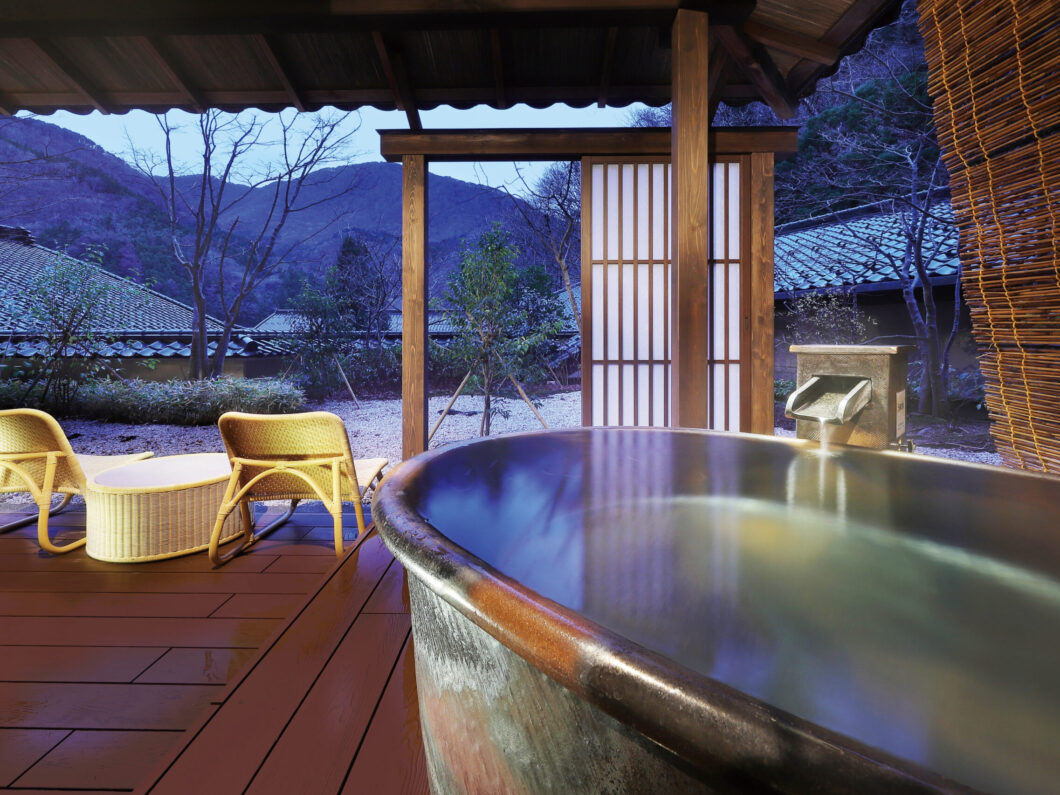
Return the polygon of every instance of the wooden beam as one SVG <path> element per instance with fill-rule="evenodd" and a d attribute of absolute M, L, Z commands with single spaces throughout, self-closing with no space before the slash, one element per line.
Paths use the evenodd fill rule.
<path fill-rule="evenodd" d="M 774 362 L 774 161 L 772 153 L 759 152 L 750 154 L 749 195 L 750 213 L 749 245 L 750 340 L 749 361 L 745 363 L 750 373 L 750 414 L 747 428 L 748 432 L 770 435 L 774 434 L 774 391 L 773 384 Z"/>
<path fill-rule="evenodd" d="M 151 54 L 160 68 L 174 86 L 184 95 L 191 110 L 196 113 L 201 113 L 206 109 L 206 104 L 199 93 L 192 85 L 173 65 L 173 61 L 164 42 L 154 37 L 142 37 L 141 41 L 143 45 Z"/>
<path fill-rule="evenodd" d="M 797 101 L 780 72 L 764 47 L 752 41 L 741 31 L 731 26 L 717 26 L 717 32 L 719 41 L 740 69 L 744 72 L 761 95 L 777 116 L 782 119 L 792 118 L 795 114 Z"/>
<path fill-rule="evenodd" d="M 427 156 L 433 161 L 572 160 L 587 156 L 671 155 L 672 135 L 670 128 L 577 128 L 562 129 L 433 130 L 428 132 L 380 130 L 380 152 L 387 161 L 397 162 L 407 155 Z M 708 133 L 710 151 L 719 154 L 736 154 L 765 151 L 789 157 L 797 151 L 798 127 L 712 128 Z"/>
<path fill-rule="evenodd" d="M 835 63 L 840 57 L 838 48 L 818 41 L 813 38 L 749 21 L 742 26 L 743 32 L 754 41 L 793 56 L 810 60 L 818 64 L 829 66 Z"/>
<path fill-rule="evenodd" d="M 215 0 L 206 3 L 181 0 L 48 0 L 44 2 L 5 3 L 2 13 L 3 36 L 92 36 L 151 35 L 285 33 L 365 30 L 366 24 L 383 31 L 454 29 L 524 28 L 531 26 L 576 28 L 600 24 L 601 17 L 616 25 L 655 25 L 669 22 L 683 0 L 581 0 L 573 4 L 564 0 L 508 0 L 439 2 L 435 0 L 316 0 Z M 694 5 L 709 12 L 717 23 L 742 24 L 754 9 L 754 0 L 698 0 Z"/>
<path fill-rule="evenodd" d="M 602 109 L 606 106 L 613 65 L 613 59 L 618 30 L 614 25 L 606 30 L 600 73 L 600 91 L 597 106 Z"/>
<path fill-rule="evenodd" d="M 402 454 L 405 459 L 426 450 L 427 438 L 427 285 L 427 250 L 428 246 L 427 225 L 427 159 L 421 155 L 403 156 L 402 229 Z"/>
<path fill-rule="evenodd" d="M 707 402 L 708 272 L 710 225 L 709 100 L 709 29 L 707 13 L 681 8 L 676 14 L 672 31 L 672 115 L 671 222 L 671 425 L 683 427 L 708 428 Z"/>
<path fill-rule="evenodd" d="M 503 67 L 503 52 L 500 32 L 496 27 L 490 30 L 491 51 L 496 104 L 499 109 L 504 109 L 508 107 L 505 89 Z"/>
<path fill-rule="evenodd" d="M 372 35 L 380 61 L 381 66 L 393 93 L 396 106 L 405 112 L 411 130 L 422 130 L 422 124 L 420 120 L 415 98 L 409 78 L 400 52 L 389 45 L 383 33 L 375 30 Z"/>
<path fill-rule="evenodd" d="M 78 67 L 47 39 L 41 38 L 33 38 L 27 40 L 31 46 L 36 49 L 39 57 L 54 69 L 62 74 L 84 100 L 89 105 L 103 114 L 110 112 L 102 100 L 100 92 L 85 76 Z"/>
<path fill-rule="evenodd" d="M 840 18 L 825 34 L 820 40 L 822 44 L 834 47 L 842 53 L 844 49 L 849 52 L 866 36 L 869 30 L 887 21 L 887 15 L 894 15 L 899 4 L 887 2 L 886 0 L 853 0 Z M 788 84 L 799 94 L 809 93 L 813 85 L 822 73 L 821 65 L 809 58 L 795 65 L 788 74 Z"/>
<path fill-rule="evenodd" d="M 289 72 L 283 65 L 278 56 L 272 39 L 268 36 L 259 34 L 253 37 L 288 96 L 292 105 L 300 112 L 306 112 L 306 105 L 300 93 L 294 85 L 289 76 Z"/>

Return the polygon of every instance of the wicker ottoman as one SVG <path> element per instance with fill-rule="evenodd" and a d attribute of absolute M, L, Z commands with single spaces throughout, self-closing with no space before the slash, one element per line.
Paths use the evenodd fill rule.
<path fill-rule="evenodd" d="M 94 559 L 111 562 L 144 562 L 193 553 L 206 549 L 231 472 L 228 457 L 222 453 L 203 453 L 152 458 L 113 468 L 100 473 L 88 482 L 86 498 L 86 552 Z M 233 512 L 226 522 L 221 541 L 231 540 L 240 533 L 239 512 Z"/>

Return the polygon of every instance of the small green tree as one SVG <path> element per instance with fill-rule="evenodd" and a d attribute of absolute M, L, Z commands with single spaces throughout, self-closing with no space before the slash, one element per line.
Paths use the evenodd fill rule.
<path fill-rule="evenodd" d="M 500 410 L 493 401 L 507 379 L 526 380 L 540 374 L 542 350 L 561 325 L 559 302 L 548 288 L 548 277 L 541 268 L 532 268 L 521 272 L 513 265 L 518 251 L 511 246 L 500 223 L 495 225 L 483 234 L 473 248 L 464 248 L 459 266 L 451 278 L 445 297 L 448 306 L 447 317 L 458 333 L 451 347 L 454 358 L 472 372 L 471 387 L 482 390 L 484 403 L 480 436 L 489 435 L 492 417 Z"/>
<path fill-rule="evenodd" d="M 305 283 L 295 301 L 295 328 L 298 333 L 298 353 L 304 387 L 311 396 L 323 396 L 343 387 L 336 363 L 340 358 L 357 365 L 378 365 L 381 360 L 389 358 L 380 348 L 388 322 L 387 312 L 400 286 L 392 245 L 388 248 L 372 247 L 360 238 L 347 234 L 343 239 L 337 259 L 321 280 L 314 284 Z"/>
<path fill-rule="evenodd" d="M 87 379 L 112 371 L 99 355 L 99 349 L 107 340 L 106 327 L 107 306 L 142 301 L 134 287 L 106 278 L 100 278 L 100 265 L 105 253 L 101 246 L 88 248 L 80 260 L 61 254 L 46 265 L 22 294 L 5 296 L 5 300 L 17 309 L 17 316 L 21 318 L 21 333 L 38 339 L 40 354 L 22 375 L 25 385 L 22 402 L 35 401 L 62 411 L 70 410 L 80 385 Z"/>

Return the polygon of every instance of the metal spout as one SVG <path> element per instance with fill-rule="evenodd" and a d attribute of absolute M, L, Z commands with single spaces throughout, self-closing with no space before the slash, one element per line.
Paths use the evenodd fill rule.
<path fill-rule="evenodd" d="M 790 395 L 786 403 L 785 413 L 788 418 L 819 421 L 840 425 L 850 423 L 858 413 L 870 402 L 872 396 L 871 379 L 854 376 L 826 375 L 814 375 Z"/>

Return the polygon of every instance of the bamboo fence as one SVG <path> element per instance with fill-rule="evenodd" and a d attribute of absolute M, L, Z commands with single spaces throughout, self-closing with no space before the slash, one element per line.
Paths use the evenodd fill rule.
<path fill-rule="evenodd" d="M 920 27 L 924 38 L 938 135 L 950 177 L 954 215 L 959 229 L 964 293 L 971 312 L 995 440 L 1006 465 L 1060 474 L 1060 4 L 1055 0 L 919 0 Z"/>

